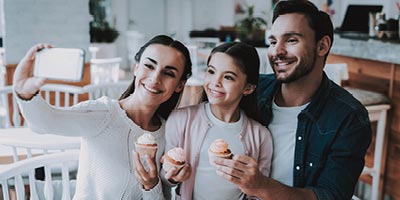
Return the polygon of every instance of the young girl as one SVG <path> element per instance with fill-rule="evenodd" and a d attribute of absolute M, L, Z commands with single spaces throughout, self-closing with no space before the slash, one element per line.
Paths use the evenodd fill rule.
<path fill-rule="evenodd" d="M 105 97 L 92 101 L 87 101 L 66 109 L 55 109 L 45 102 L 40 95 L 36 95 L 44 81 L 31 76 L 34 65 L 34 57 L 38 50 L 51 47 L 47 45 L 37 45 L 32 47 L 17 67 L 14 77 L 14 91 L 19 97 L 19 103 L 30 128 L 39 133 L 50 133 L 68 136 L 82 136 L 76 191 L 73 199 L 152 199 L 164 199 L 157 169 L 159 159 L 163 152 L 165 144 L 164 135 L 165 120 L 171 111 L 177 104 L 186 80 L 191 75 L 191 62 L 188 49 L 181 43 L 163 35 L 155 37 L 146 43 L 138 52 L 135 57 L 137 62 L 132 83 L 119 100 L 113 100 Z M 136 154 L 131 153 L 134 148 L 134 143 L 144 132 L 149 133 L 155 137 L 159 151 L 154 159 L 148 159 L 150 167 L 149 171 L 144 170 Z"/>
<path fill-rule="evenodd" d="M 166 152 L 175 147 L 181 147 L 185 150 L 186 163 L 190 164 L 191 168 L 187 165 L 179 171 L 174 167 L 166 173 L 165 177 L 167 184 L 182 182 L 176 192 L 177 198 L 188 199 L 241 199 L 245 196 L 239 187 L 217 175 L 215 165 L 210 164 L 208 152 L 212 142 L 217 139 L 223 139 L 229 144 L 229 148 L 234 155 L 244 155 L 252 157 L 258 162 L 260 172 L 264 175 L 269 176 L 272 152 L 272 143 L 270 133 L 264 126 L 257 122 L 258 114 L 255 89 L 258 81 L 259 69 L 259 58 L 255 48 L 245 44 L 235 42 L 223 44 L 213 49 L 207 61 L 208 66 L 204 84 L 204 90 L 208 100 L 198 105 L 187 107 L 173 111 L 166 125 Z"/>

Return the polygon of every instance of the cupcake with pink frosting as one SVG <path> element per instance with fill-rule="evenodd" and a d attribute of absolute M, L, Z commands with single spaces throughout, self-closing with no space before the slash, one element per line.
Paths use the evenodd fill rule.
<path fill-rule="evenodd" d="M 170 171 L 171 168 L 175 167 L 179 170 L 180 169 L 184 166 L 185 162 L 185 153 L 183 149 L 178 147 L 170 149 L 164 156 L 164 159 L 163 168 L 166 172 Z"/>
<path fill-rule="evenodd" d="M 147 155 L 154 158 L 157 150 L 157 144 L 155 139 L 154 136 L 148 133 L 146 133 L 140 136 L 135 144 L 136 150 L 137 153 L 141 156 Z"/>
<path fill-rule="evenodd" d="M 215 157 L 225 158 L 230 159 L 232 158 L 232 154 L 230 149 L 229 148 L 229 144 L 222 139 L 215 139 L 211 144 L 208 151 L 209 156 L 209 160 L 211 164 Z"/>

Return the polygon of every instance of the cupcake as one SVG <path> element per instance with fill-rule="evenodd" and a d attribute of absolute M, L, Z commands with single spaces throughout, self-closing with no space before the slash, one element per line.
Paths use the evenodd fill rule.
<path fill-rule="evenodd" d="M 140 136 L 135 144 L 136 150 L 137 153 L 141 156 L 147 155 L 154 158 L 157 150 L 157 144 L 155 138 L 151 134 L 147 133 L 146 133 Z"/>
<path fill-rule="evenodd" d="M 178 147 L 176 148 L 171 149 L 164 155 L 164 159 L 163 168 L 167 173 L 171 168 L 175 167 L 179 170 L 184 166 L 185 162 L 185 153 L 183 149 Z"/>
<path fill-rule="evenodd" d="M 214 158 L 217 157 L 229 159 L 231 159 L 233 155 L 232 154 L 228 144 L 222 139 L 215 139 L 211 144 L 208 151 L 209 156 L 209 160 L 211 164 L 213 164 Z"/>

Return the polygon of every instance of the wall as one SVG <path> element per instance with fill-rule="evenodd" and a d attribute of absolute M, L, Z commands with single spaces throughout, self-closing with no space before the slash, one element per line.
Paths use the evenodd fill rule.
<path fill-rule="evenodd" d="M 166 30 L 167 28 L 167 34 L 176 38 L 182 41 L 188 41 L 189 37 L 189 33 L 191 29 L 192 30 L 194 18 L 193 20 L 192 16 L 193 10 L 195 10 L 192 5 L 193 5 L 192 1 L 190 0 L 168 0 L 166 5 L 167 7 L 166 11 L 167 25 Z"/>
<path fill-rule="evenodd" d="M 4 18 L 3 14 L 4 14 L 3 4 L 3 0 L 0 0 L 0 38 L 2 38 L 4 34 Z"/>
<path fill-rule="evenodd" d="M 121 64 L 120 67 L 125 69 L 129 69 L 131 63 L 128 62 L 127 40 L 126 36 L 124 31 L 127 30 L 129 22 L 129 14 L 128 16 L 129 7 L 127 6 L 130 0 L 120 0 L 116 1 L 112 1 L 112 9 L 111 14 L 112 12 L 112 18 L 115 19 L 115 26 L 116 30 L 118 30 L 120 34 L 115 42 L 116 46 L 116 52 L 117 56 L 122 58 Z"/>
<path fill-rule="evenodd" d="M 82 48 L 87 52 L 90 43 L 89 28 L 90 16 L 88 6 L 88 1 L 76 0 L 70 0 L 66 1 L 62 0 L 4 0 L 4 10 L 5 34 L 4 43 L 6 54 L 5 56 L 6 64 L 13 64 L 18 63 L 30 47 L 37 43 L 50 43 L 58 47 L 67 47 Z"/>
<path fill-rule="evenodd" d="M 193 13 L 192 17 L 193 19 L 193 28 L 197 30 L 203 30 L 208 28 L 219 29 L 220 26 L 234 26 L 234 19 L 233 21 L 234 14 L 234 1 L 232 0 L 225 1 L 215 0 L 193 0 Z"/>
<path fill-rule="evenodd" d="M 133 25 L 129 28 L 131 28 L 145 34 L 146 40 L 151 38 L 156 35 L 165 34 L 166 30 L 166 12 L 165 14 L 166 5 L 165 0 L 129 0 L 128 3 L 129 8 L 128 13 L 129 19 L 133 21 Z"/>
<path fill-rule="evenodd" d="M 173 29 L 184 32 L 178 32 L 174 35 L 183 36 L 179 38 L 185 41 L 189 40 L 188 35 L 190 30 L 203 30 L 209 28 L 218 30 L 222 26 L 234 26 L 238 16 L 235 15 L 235 4 L 239 3 L 243 5 L 255 5 L 255 15 L 264 17 L 270 23 L 269 15 L 271 14 L 271 9 L 272 5 L 271 1 L 261 0 L 223 0 L 225 1 L 217 0 L 172 0 L 167 3 L 172 9 L 172 5 L 179 3 L 180 12 L 167 12 L 167 18 L 169 23 L 167 29 L 170 27 L 179 27 L 182 29 Z M 182 22 L 183 20 L 183 25 L 177 25 Z"/>

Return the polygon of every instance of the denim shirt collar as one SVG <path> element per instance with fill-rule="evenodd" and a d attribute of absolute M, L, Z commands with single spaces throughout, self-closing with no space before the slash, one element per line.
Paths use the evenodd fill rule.
<path fill-rule="evenodd" d="M 264 120 L 263 123 L 267 125 L 270 123 L 272 115 L 272 102 L 274 98 L 274 95 L 278 89 L 281 85 L 281 83 L 275 80 L 277 79 L 270 77 L 274 74 L 270 74 L 262 77 L 264 77 L 264 82 L 260 82 L 258 89 L 259 107 L 261 110 L 262 119 Z M 314 95 L 311 100 L 310 104 L 301 112 L 307 116 L 314 121 L 319 117 L 322 110 L 324 106 L 324 102 L 328 99 L 331 87 L 331 83 L 324 71 L 322 80 L 319 87 Z M 261 81 L 263 78 L 260 78 Z"/>
<path fill-rule="evenodd" d="M 302 112 L 312 119 L 314 121 L 319 117 L 321 113 L 324 106 L 323 102 L 327 102 L 330 93 L 331 85 L 332 84 L 325 73 L 324 71 L 322 80 L 319 87 L 316 92 L 312 98 L 310 103 Z"/>

